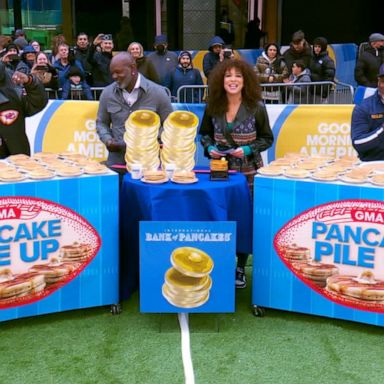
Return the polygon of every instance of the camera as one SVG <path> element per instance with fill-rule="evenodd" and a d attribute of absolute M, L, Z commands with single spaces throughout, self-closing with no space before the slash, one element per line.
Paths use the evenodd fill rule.
<path fill-rule="evenodd" d="M 15 54 L 12 54 L 8 56 L 11 61 L 20 61 L 21 59 L 19 55 Z"/>
<path fill-rule="evenodd" d="M 37 70 L 44 71 L 48 71 L 49 67 L 48 69 L 48 66 L 44 65 L 38 65 L 34 68 Z"/>
<path fill-rule="evenodd" d="M 223 51 L 224 58 L 231 58 L 232 54 L 232 50 L 230 49 L 224 49 L 224 53 Z"/>

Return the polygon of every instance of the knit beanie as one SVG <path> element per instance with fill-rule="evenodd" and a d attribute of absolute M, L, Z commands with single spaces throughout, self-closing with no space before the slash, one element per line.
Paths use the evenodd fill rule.
<path fill-rule="evenodd" d="M 178 62 L 180 62 L 180 59 L 184 56 L 188 56 L 191 62 L 192 62 L 192 56 L 190 52 L 188 51 L 181 51 L 178 57 Z"/>

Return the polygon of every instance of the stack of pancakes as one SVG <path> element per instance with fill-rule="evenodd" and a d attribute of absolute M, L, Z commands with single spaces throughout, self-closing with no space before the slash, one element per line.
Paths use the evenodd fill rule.
<path fill-rule="evenodd" d="M 364 271 L 359 276 L 339 275 L 332 276 L 327 279 L 327 284 L 326 288 L 329 293 L 340 297 L 360 300 L 363 302 L 380 303 L 384 303 L 384 281 L 376 279 L 371 271 Z"/>
<path fill-rule="evenodd" d="M 163 125 L 163 131 L 161 135 L 161 140 L 163 144 L 160 155 L 161 156 L 162 168 L 165 169 L 168 164 L 173 164 L 176 166 L 176 170 L 184 170 L 191 171 L 194 167 L 195 163 L 194 156 L 196 149 L 195 139 L 199 122 L 198 118 L 194 113 L 186 111 L 174 111 L 168 116 Z"/>
<path fill-rule="evenodd" d="M 91 246 L 88 244 L 84 243 L 80 243 L 74 242 L 73 244 L 69 245 L 62 246 L 60 249 L 60 260 L 64 262 L 80 262 L 85 260 L 91 255 L 92 251 Z"/>
<path fill-rule="evenodd" d="M 210 170 L 213 171 L 228 171 L 228 161 L 224 158 L 220 159 L 214 159 L 210 161 Z"/>
<path fill-rule="evenodd" d="M 292 265 L 295 270 L 299 272 L 304 277 L 312 281 L 316 285 L 322 288 L 326 287 L 327 280 L 329 277 L 338 274 L 339 270 L 338 267 L 332 264 L 324 264 L 319 262 L 313 261 L 301 261 L 299 262 L 293 262 Z"/>
<path fill-rule="evenodd" d="M 143 176 L 142 181 L 149 183 L 161 183 L 169 181 L 165 172 L 161 170 L 148 170 L 143 172 Z"/>
<path fill-rule="evenodd" d="M 185 184 L 194 183 L 198 181 L 197 177 L 196 179 L 196 174 L 192 171 L 177 171 L 173 173 L 172 181 L 176 183 Z"/>
<path fill-rule="evenodd" d="M 131 113 L 125 124 L 126 131 L 124 135 L 124 140 L 126 144 L 126 151 L 125 158 L 127 169 L 130 173 L 132 169 L 132 164 L 137 163 L 142 165 L 144 170 L 157 170 L 160 164 L 159 155 L 159 148 L 158 137 L 160 125 L 160 117 L 155 112 L 148 110 L 138 110 L 132 113 Z"/>
<path fill-rule="evenodd" d="M 208 254 L 199 249 L 191 247 L 181 247 L 174 250 L 171 255 L 171 262 L 173 266 L 165 274 L 165 282 L 162 287 L 162 291 L 163 295 L 168 302 L 174 306 L 182 308 L 195 308 L 200 306 L 207 302 L 209 298 L 209 294 L 212 284 L 210 274 L 214 266 L 213 261 Z"/>
<path fill-rule="evenodd" d="M 282 253 L 285 258 L 290 261 L 299 261 L 308 260 L 311 258 L 310 253 L 310 249 L 306 247 L 302 247 L 295 244 L 285 246 L 282 250 Z"/>
<path fill-rule="evenodd" d="M 80 266 L 80 263 L 72 262 L 63 262 L 53 257 L 48 264 L 37 264 L 30 268 L 29 271 L 38 273 L 44 275 L 45 281 L 48 284 L 53 284 L 65 279 Z"/>
<path fill-rule="evenodd" d="M 46 286 L 44 275 L 39 273 L 31 272 L 24 273 L 18 274 L 13 275 L 9 269 L 5 269 L 0 272 L 0 300 L 7 300 L 32 294 L 37 293 L 43 290 Z"/>

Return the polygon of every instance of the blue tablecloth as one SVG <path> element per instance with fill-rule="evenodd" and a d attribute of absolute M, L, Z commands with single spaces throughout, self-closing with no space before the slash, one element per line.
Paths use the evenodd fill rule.
<path fill-rule="evenodd" d="M 139 221 L 237 221 L 237 252 L 246 253 L 252 253 L 252 207 L 250 194 L 246 180 L 242 173 L 230 174 L 228 181 L 209 181 L 209 174 L 197 174 L 199 182 L 192 184 L 177 184 L 170 182 L 162 184 L 152 184 L 144 183 L 139 180 L 133 180 L 129 174 L 125 175 L 122 183 L 120 207 L 121 248 L 121 299 L 127 299 L 138 286 L 139 256 Z"/>

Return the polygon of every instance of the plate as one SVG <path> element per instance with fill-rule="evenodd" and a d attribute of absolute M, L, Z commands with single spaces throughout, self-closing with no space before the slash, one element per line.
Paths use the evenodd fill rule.
<path fill-rule="evenodd" d="M 278 166 L 274 167 L 270 166 L 272 167 L 263 167 L 258 169 L 257 172 L 259 174 L 265 176 L 282 176 L 286 168 L 278 169 L 274 169 L 272 170 L 268 168 L 279 168 Z"/>
<path fill-rule="evenodd" d="M 156 184 L 160 184 L 168 182 L 168 178 L 164 178 L 159 180 L 148 180 L 143 177 L 143 178 L 140 179 L 141 181 L 145 183 Z"/>
<path fill-rule="evenodd" d="M 28 177 L 32 180 L 46 180 L 51 179 L 55 177 L 55 174 L 53 173 L 50 175 L 41 176 L 37 176 L 29 174 L 28 173 Z"/>
<path fill-rule="evenodd" d="M 75 172 L 77 173 L 73 173 L 69 172 L 71 173 L 61 172 L 60 170 L 56 170 L 56 175 L 62 177 L 75 177 L 83 175 L 84 172 L 82 170 Z"/>
<path fill-rule="evenodd" d="M 284 172 L 283 176 L 287 177 L 288 178 L 299 179 L 303 179 L 309 177 L 310 173 L 309 171 L 305 170 L 299 170 L 303 172 L 294 172 L 290 173 L 289 171 Z"/>
<path fill-rule="evenodd" d="M 345 175 L 340 175 L 338 179 L 346 183 L 353 184 L 363 184 L 367 182 L 368 180 L 367 178 L 363 180 L 359 180 L 357 179 L 351 178 Z"/>
<path fill-rule="evenodd" d="M 338 180 L 338 176 L 324 177 L 314 175 L 316 174 L 311 174 L 313 175 L 310 175 L 310 178 L 317 181 L 326 182 L 330 181 L 329 182 Z"/>
<path fill-rule="evenodd" d="M 92 170 L 84 168 L 84 172 L 85 174 L 94 175 L 98 175 L 105 174 L 109 172 L 109 170 L 108 168 L 102 169 Z"/>
<path fill-rule="evenodd" d="M 381 182 L 375 182 L 371 179 L 369 179 L 369 182 L 373 185 L 377 186 L 382 187 L 384 186 L 384 182 L 380 183 Z"/>
<path fill-rule="evenodd" d="M 28 178 L 27 177 L 24 173 L 23 175 L 16 179 L 16 178 L 11 179 L 3 178 L 0 177 L 0 181 L 10 183 L 22 181 Z"/>
<path fill-rule="evenodd" d="M 182 184 L 192 184 L 198 182 L 198 178 L 187 180 L 174 180 L 172 177 L 171 180 L 173 183 Z"/>

